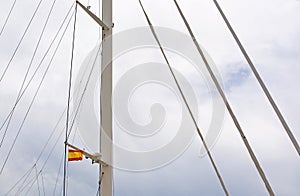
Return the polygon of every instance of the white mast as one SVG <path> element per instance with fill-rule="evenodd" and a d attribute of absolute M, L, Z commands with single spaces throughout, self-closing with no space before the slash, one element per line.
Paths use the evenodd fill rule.
<path fill-rule="evenodd" d="M 113 22 L 112 24 L 112 0 L 102 0 L 102 17 L 103 23 L 107 25 L 110 28 L 102 28 L 102 48 L 103 46 L 102 55 L 102 63 L 101 74 L 102 72 L 101 81 L 101 88 L 100 97 L 101 101 L 100 105 L 101 109 L 101 126 L 100 151 L 106 161 L 110 165 L 104 166 L 102 164 L 101 169 L 102 174 L 100 193 L 101 196 L 113 196 L 113 186 L 112 179 L 113 175 L 112 168 L 112 143 L 109 141 L 112 141 L 112 93 L 112 38 L 111 40 Z"/>
<path fill-rule="evenodd" d="M 102 27 L 102 47 L 101 70 L 101 81 L 100 104 L 100 110 L 101 114 L 100 125 L 100 149 L 99 149 L 101 156 L 97 157 L 86 153 L 92 160 L 100 164 L 101 170 L 100 178 L 99 183 L 101 182 L 100 193 L 101 196 L 113 196 L 113 185 L 112 181 L 113 177 L 112 166 L 113 159 L 112 152 L 112 101 L 112 29 L 113 25 L 112 20 L 112 0 L 102 0 L 102 20 L 100 19 L 94 14 L 88 8 L 84 6 L 78 1 L 75 2 L 97 23 Z"/>

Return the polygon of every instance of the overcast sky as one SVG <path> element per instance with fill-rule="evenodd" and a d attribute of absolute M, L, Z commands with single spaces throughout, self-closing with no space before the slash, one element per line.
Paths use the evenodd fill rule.
<path fill-rule="evenodd" d="M 224 195 L 217 177 L 207 156 L 202 156 L 202 144 L 181 102 L 179 94 L 166 68 L 165 62 L 147 26 L 147 22 L 137 0 L 114 0 L 113 5 L 114 34 L 117 40 L 124 40 L 113 44 L 118 49 L 126 45 L 126 41 L 148 40 L 126 48 L 115 56 L 114 73 L 114 82 L 116 101 L 124 102 L 126 112 L 116 106 L 114 129 L 115 145 L 131 152 L 143 152 L 146 157 L 142 162 L 133 162 L 127 165 L 128 157 L 120 158 L 127 163 L 116 165 L 114 172 L 114 193 L 121 196 L 132 195 Z M 300 195 L 300 160 L 293 146 L 219 14 L 212 1 L 180 0 L 179 3 L 198 41 L 210 57 L 209 61 L 220 81 L 231 105 L 276 195 Z M 209 141 L 211 152 L 228 190 L 231 195 L 268 195 L 264 185 L 250 158 L 239 134 L 212 84 L 201 64 L 182 20 L 172 0 L 155 1 L 151 0 L 144 0 L 144 6 L 153 24 L 158 30 L 158 35 L 166 49 L 171 65 L 175 69 L 192 108 L 197 117 L 197 122 L 204 135 L 209 136 L 211 126 L 217 126 L 217 132 Z M 300 60 L 300 0 L 245 0 L 241 1 L 225 0 L 219 2 L 294 134 L 300 143 L 300 104 L 298 100 L 300 96 L 299 64 Z M 70 24 L 17 140 L 14 148 L 0 177 L 0 195 L 7 193 L 28 170 L 32 168 L 66 106 L 71 52 L 73 19 Z M 43 0 L 40 8 L 12 61 L 6 74 L 0 84 L 0 126 L 12 108 L 52 3 L 52 0 Z M 25 195 L 37 173 L 41 170 L 41 174 L 31 188 L 27 195 L 37 195 L 42 194 L 44 182 L 46 195 L 60 195 L 62 188 L 62 167 L 59 171 L 62 158 L 64 138 L 59 136 L 66 122 L 64 115 L 44 152 L 24 184 L 22 179 L 9 194 L 16 194 L 18 190 Z M 0 38 L 0 75 L 4 71 L 37 5 L 39 0 L 16 1 L 15 7 Z M 76 92 L 75 82 L 83 71 L 88 58 L 98 51 L 94 48 L 99 42 L 99 28 L 79 7 L 76 30 L 73 87 L 72 92 Z M 97 190 L 98 166 L 87 160 L 69 163 L 68 195 L 95 195 Z M 0 162 L 2 166 L 41 78 L 54 50 L 53 46 L 45 59 L 37 75 L 17 106 L 4 141 L 0 149 Z M 29 74 L 30 77 L 41 60 L 73 1 L 69 0 L 57 0 Z M 74 126 L 71 136 L 73 143 L 80 147 L 93 151 L 94 145 L 81 134 L 86 131 Z M 181 124 L 193 135 L 176 146 L 171 146 L 169 153 L 161 154 L 160 149 L 175 141 Z M 0 28 L 4 24 L 13 0 L 0 2 Z M 153 121 L 159 125 L 149 135 L 138 137 L 132 133 L 140 128 L 151 127 Z M 91 11 L 98 14 L 98 1 L 85 0 L 81 3 L 91 5 Z M 98 113 L 97 101 L 86 103 L 95 106 L 93 113 Z M 58 137 L 58 142 L 51 156 L 47 158 Z M 214 123 L 215 111 L 220 120 Z M 150 165 L 157 160 L 163 160 L 162 163 Z M 5 126 L 0 132 L 1 139 L 5 130 Z M 89 124 L 91 120 L 80 116 Z M 55 190 L 56 178 L 58 182 Z"/>

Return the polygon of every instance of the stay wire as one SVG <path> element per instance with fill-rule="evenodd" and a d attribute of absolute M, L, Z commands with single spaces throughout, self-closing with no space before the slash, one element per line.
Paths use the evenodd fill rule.
<path fill-rule="evenodd" d="M 35 166 L 34 164 L 29 170 L 27 170 L 23 176 L 7 191 L 9 192 L 6 192 L 5 196 L 6 196 L 20 183 L 22 179 L 25 179 L 23 178 L 27 179 L 31 173 L 32 169 L 33 170 Z M 22 184 L 24 183 L 22 183 L 21 186 L 24 186 Z M 24 180 L 23 182 L 25 182 Z"/>
<path fill-rule="evenodd" d="M 221 15 L 229 30 L 234 38 L 240 49 L 252 71 L 268 99 L 272 107 L 280 121 L 286 132 L 298 154 L 300 157 L 300 148 L 298 143 L 295 137 L 289 127 L 278 107 L 276 104 L 269 91 L 259 74 L 248 54 L 242 44 L 231 25 L 221 8 L 217 1 L 218 0 L 213 0 L 214 3 Z"/>
<path fill-rule="evenodd" d="M 42 186 L 43 196 L 45 196 L 46 195 L 45 190 L 44 177 L 41 171 L 40 176 L 41 174 Z"/>
<path fill-rule="evenodd" d="M 58 143 L 65 129 L 65 125 L 60 132 L 60 133 L 55 141 L 55 142 L 50 151 L 46 159 L 42 165 L 40 172 L 42 172 L 51 156 L 54 151 L 54 150 Z M 23 185 L 27 180 L 33 169 L 37 164 L 38 160 L 36 160 L 35 164 L 32 166 L 31 171 L 26 172 L 26 174 L 28 173 L 28 175 L 23 182 L 19 189 L 21 189 Z M 9 192 L 13 190 L 20 181 L 24 178 L 25 174 L 24 174 L 12 188 L 6 194 L 7 196 Z M 55 126 L 52 133 L 55 132 L 57 128 L 57 126 Z M 35 181 L 31 182 L 33 183 L 38 179 L 34 178 L 36 179 L 31 179 Z M 63 157 L 63 153 L 62 156 L 60 163 L 61 162 L 62 162 Z M 55 124 L 58 124 L 61 120 L 60 118 L 59 121 Z M 65 113 L 66 109 L 65 110 L 62 114 L 63 115 Z M 41 152 L 38 158 L 39 159 L 42 152 Z M 20 193 L 20 191 L 17 191 L 17 193 Z M 52 136 L 54 134 L 51 134 L 51 135 Z M 44 147 L 43 150 L 41 151 L 44 151 Z M 30 182 L 31 181 L 27 182 L 30 183 Z M 24 189 L 23 187 L 22 191 Z M 61 163 L 60 165 L 62 165 Z M 60 169 L 59 170 L 60 172 Z"/>
<path fill-rule="evenodd" d="M 36 177 L 37 181 L 36 179 L 38 191 L 39 195 L 40 196 L 40 189 L 39 180 L 39 176 L 37 171 L 37 167 L 35 167 L 35 171 Z"/>
<path fill-rule="evenodd" d="M 102 44 L 100 44 L 96 54 L 96 56 L 91 69 L 87 79 L 87 81 L 84 88 L 79 101 L 78 107 L 76 108 L 75 115 L 71 124 L 67 138 L 69 138 L 71 133 L 71 131 L 73 127 L 77 116 L 79 112 L 80 108 L 81 105 L 86 91 L 92 74 L 96 63 L 97 58 L 101 48 Z"/>
<path fill-rule="evenodd" d="M 21 125 L 18 130 L 17 134 L 15 137 L 12 145 L 7 156 L 6 157 L 1 169 L 0 174 L 2 173 L 12 151 L 18 137 L 21 131 L 26 119 L 38 93 L 43 82 L 55 56 L 62 40 L 64 36 L 68 26 L 71 20 L 69 20 L 59 41 L 51 58 L 44 73 L 36 91 L 32 100 L 30 104 L 22 121 Z"/>
<path fill-rule="evenodd" d="M 194 35 L 187 21 L 176 0 L 174 0 L 174 2 L 182 18 L 197 49 L 202 58 L 203 61 L 213 81 L 226 106 L 228 111 L 231 116 L 236 127 L 239 133 L 250 156 L 266 187 L 269 194 L 273 196 L 275 194 L 274 193 L 269 183 L 267 178 L 264 173 L 264 172 L 259 163 L 247 139 L 231 107 L 227 99 L 225 94 L 222 89 L 222 88 L 212 70 L 209 65 L 205 56 Z"/>
<path fill-rule="evenodd" d="M 17 100 L 18 100 L 24 86 L 28 75 L 33 63 L 33 61 L 35 57 L 41 41 L 42 39 L 46 28 L 50 17 L 54 7 L 56 0 L 54 0 L 51 6 L 50 10 L 48 14 L 45 22 L 39 37 L 37 44 L 36 44 L 34 52 L 32 56 L 29 64 L 22 82 L 20 89 L 18 93 L 17 98 L 14 105 L 16 104 Z M 15 110 L 15 106 L 11 114 L 10 115 L 7 125 L 5 129 L 4 134 L 1 140 L 0 145 L 0 149 L 2 145 L 9 127 L 11 121 Z"/>
<path fill-rule="evenodd" d="M 0 36 L 1 36 L 5 28 L 10 17 L 16 3 L 16 0 L 14 0 L 14 1 L 7 16 L 3 25 L 0 32 Z"/>
<path fill-rule="evenodd" d="M 28 24 L 27 25 L 27 26 L 22 36 L 17 45 L 17 46 L 14 51 L 12 56 L 11 57 L 4 70 L 0 78 L 0 84 L 2 80 L 3 79 L 15 56 L 20 46 L 23 41 L 24 38 L 27 33 L 30 26 L 31 26 L 32 22 L 35 17 L 38 10 L 43 0 L 40 0 L 37 7 L 36 8 Z"/>
<path fill-rule="evenodd" d="M 173 78 L 179 91 L 189 113 L 194 124 L 198 134 L 206 150 L 209 157 L 211 163 L 213 167 L 221 185 L 225 194 L 228 196 L 229 195 L 224 182 L 218 170 L 216 165 L 210 152 L 203 136 L 198 126 L 194 116 L 188 103 L 186 98 L 185 97 L 177 79 L 169 62 L 163 49 L 159 40 L 152 24 L 141 2 L 141 0 L 139 0 L 139 2 L 141 6 L 148 23 L 148 24 L 155 39 L 167 64 Z"/>
<path fill-rule="evenodd" d="M 69 75 L 69 81 L 68 92 L 67 107 L 66 126 L 65 137 L 64 156 L 64 163 L 63 188 L 63 196 L 66 196 L 66 185 L 67 167 L 67 148 L 68 136 L 69 120 L 70 104 L 71 92 L 72 82 L 72 78 L 74 55 L 75 36 L 76 25 L 77 13 L 77 4 L 76 2 L 75 8 L 75 12 L 73 29 L 72 48 L 71 57 L 71 61 Z"/>
<path fill-rule="evenodd" d="M 34 184 L 34 183 L 38 181 L 38 176 L 40 175 L 40 171 L 32 180 L 31 184 L 29 183 L 28 185 L 30 184 L 30 185 L 27 190 L 25 194 L 25 196 L 27 196 L 29 193 Z M 27 186 L 26 187 L 25 186 L 23 190 L 25 190 L 25 189 Z"/>
<path fill-rule="evenodd" d="M 23 185 L 27 180 L 33 169 L 37 164 L 45 150 L 47 145 L 48 145 L 50 140 L 53 136 L 57 129 L 60 122 L 61 122 L 62 118 L 66 111 L 66 107 L 60 116 L 51 133 L 41 151 L 33 166 L 17 181 L 13 186 L 5 195 L 8 195 L 21 181 L 24 177 L 26 178 L 25 179 L 20 187 L 24 186 Z M 62 135 L 63 131 L 65 128 L 64 126 L 62 130 L 61 130 L 59 135 L 50 151 L 48 156 L 47 156 L 46 160 L 43 165 L 41 170 L 43 170 L 46 165 L 46 164 L 54 150 L 55 147 L 57 146 L 58 142 Z M 59 167 L 61 168 L 63 157 L 63 153 L 61 159 L 60 163 L 61 163 Z M 58 180 L 58 176 L 57 178 L 56 182 Z M 25 177 L 26 176 L 27 174 L 27 177 Z M 60 173 L 59 171 L 58 173 Z M 60 169 L 59 170 L 60 172 Z M 57 185 L 57 182 L 56 183 Z M 55 186 L 56 188 L 56 185 Z"/>
<path fill-rule="evenodd" d="M 22 187 L 23 188 L 19 190 L 21 191 L 19 191 L 14 195 L 16 196 L 21 195 L 22 192 L 25 191 L 26 188 L 29 187 L 27 190 L 25 195 L 28 194 L 28 193 L 33 185 L 35 181 L 35 178 L 37 177 L 33 176 L 25 185 L 26 186 Z"/>
<path fill-rule="evenodd" d="M 50 139 L 52 138 L 58 127 L 58 126 L 62 119 L 65 113 L 66 113 L 67 107 L 66 107 L 60 116 L 53 129 L 51 133 L 41 151 L 36 160 L 34 165 L 32 166 L 31 171 L 27 171 L 14 185 L 6 194 L 7 195 L 16 187 L 28 172 L 29 172 L 29 176 L 31 172 L 40 159 L 46 148 L 49 143 Z M 54 149 L 58 143 L 60 137 L 62 136 L 63 130 L 65 130 L 65 126 L 64 126 L 60 133 L 58 137 L 48 156 L 42 167 L 42 169 L 44 168 Z M 59 175 L 63 161 L 64 154 L 62 153 L 59 169 L 58 176 L 57 176 L 54 190 L 54 194 L 55 196 L 55 192 Z M 82 81 L 84 76 L 87 71 L 87 67 L 84 71 L 84 73 L 80 81 L 80 84 Z M 23 182 L 21 186 L 22 188 L 23 184 L 27 181 L 28 175 Z M 75 89 L 77 91 L 76 94 L 80 93 L 79 92 L 78 88 L 77 90 Z M 74 116 L 74 118 L 73 118 L 74 120 L 76 116 L 75 117 L 75 113 L 71 115 Z M 89 63 L 91 59 L 92 58 L 89 58 Z"/>
<path fill-rule="evenodd" d="M 59 124 L 61 121 L 64 114 L 66 110 L 66 108 L 61 115 L 59 119 L 55 125 L 45 144 L 42 149 L 35 162 L 33 166 L 32 167 L 32 168 L 35 167 L 40 159 L 46 148 L 50 141 L 57 129 Z M 7 195 L 10 191 L 14 189 L 16 185 L 20 182 L 29 171 L 27 171 L 15 184 L 6 194 Z M 23 181 L 26 181 L 27 177 L 26 179 Z"/>
<path fill-rule="evenodd" d="M 49 52 L 57 38 L 68 17 L 73 7 L 75 2 L 74 2 L 69 9 L 60 26 L 54 37 L 51 42 L 48 48 L 47 49 L 38 65 L 33 74 L 29 80 L 27 84 L 17 100 L 14 105 L 10 112 L 6 117 L 0 128 L 1 131 L 2 129 L 8 120 L 13 111 L 14 110 L 21 99 L 30 85 L 35 76 L 40 68 L 42 64 Z"/>
<path fill-rule="evenodd" d="M 75 121 L 78 116 L 84 96 L 92 74 L 93 72 L 93 71 L 97 57 L 97 56 L 102 45 L 102 43 L 101 43 L 98 50 L 96 52 L 95 61 L 94 59 L 93 64 L 91 70 L 87 73 L 89 73 L 87 80 L 84 86 L 83 92 L 82 92 L 80 97 L 79 97 L 79 101 L 78 105 L 75 110 L 75 112 L 73 116 L 72 120 L 68 120 L 71 121 L 71 126 L 69 128 L 68 137 L 68 141 L 71 133 L 71 131 L 75 123 Z M 81 84 L 83 81 L 84 77 L 88 70 L 88 67 L 87 65 L 82 76 L 79 83 L 79 86 L 81 86 Z M 79 95 L 80 91 L 80 89 L 76 89 L 75 88 L 75 92 L 77 90 L 76 94 L 76 98 Z M 92 55 L 91 55 L 88 61 L 88 66 L 91 61 L 92 59 Z M 76 100 L 76 104 L 77 102 L 78 100 Z"/>
<path fill-rule="evenodd" d="M 53 196 L 57 195 L 56 194 L 56 189 L 58 182 L 59 178 L 60 174 L 59 176 L 64 160 L 63 162 L 64 154 L 62 154 L 60 161 L 60 163 L 57 175 L 55 182 L 55 184 L 53 192 Z"/>
<path fill-rule="evenodd" d="M 40 170 L 39 173 L 41 173 L 44 169 L 46 166 L 48 161 L 53 153 L 55 148 L 60 140 L 64 132 L 65 128 L 65 126 L 61 131 L 55 142 L 50 151 Z M 32 182 L 32 183 L 36 183 L 35 182 L 37 179 L 38 178 L 34 178 Z M 27 192 L 29 192 L 31 188 L 29 188 Z"/>

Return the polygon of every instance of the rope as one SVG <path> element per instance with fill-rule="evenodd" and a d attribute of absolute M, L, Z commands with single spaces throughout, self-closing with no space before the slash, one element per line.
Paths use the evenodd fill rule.
<path fill-rule="evenodd" d="M 233 120 L 235 125 L 238 130 L 245 145 L 260 175 L 270 195 L 274 195 L 274 193 L 262 169 L 253 151 L 252 150 L 250 145 L 233 111 L 217 79 L 209 65 L 204 54 L 197 41 L 190 27 L 181 10 L 176 0 L 174 0 L 174 2 L 186 26 L 189 32 L 191 37 L 193 40 L 196 47 L 202 58 L 209 73 L 211 77 L 227 108 Z"/>
<path fill-rule="evenodd" d="M 243 54 L 256 78 L 264 92 L 268 99 L 276 114 L 285 130 L 288 135 L 298 154 L 300 157 L 300 148 L 298 143 L 283 116 L 276 104 L 267 88 L 259 74 L 255 67 L 253 63 L 243 46 L 235 32 L 229 22 L 221 8 L 218 3 L 217 0 L 213 0 L 214 3 L 221 15 L 223 19 L 231 33 Z"/>
<path fill-rule="evenodd" d="M 11 7 L 7 17 L 6 18 L 4 23 L 2 27 L 0 32 L 0 36 L 1 36 L 5 28 L 8 21 L 13 10 L 16 3 L 16 0 L 14 0 L 14 1 Z"/>
<path fill-rule="evenodd" d="M 73 64 L 74 58 L 74 54 L 75 36 L 76 25 L 77 13 L 77 4 L 76 2 L 75 8 L 75 12 L 73 29 L 72 48 L 71 58 L 71 62 L 69 74 L 68 98 L 67 103 L 67 107 L 66 126 L 65 137 L 64 156 L 64 163 L 63 188 L 63 196 L 66 196 L 66 185 L 67 167 L 67 147 L 68 135 L 69 119 L 70 105 L 72 81 Z"/>
<path fill-rule="evenodd" d="M 202 134 L 199 128 L 188 103 L 179 84 L 173 71 L 172 67 L 171 67 L 169 62 L 163 49 L 159 40 L 147 14 L 141 2 L 141 0 L 139 0 L 140 5 L 147 20 L 148 24 L 155 39 L 167 64 L 173 78 L 179 91 L 184 102 L 188 110 L 196 129 L 199 136 L 208 154 L 210 160 L 218 178 L 225 194 L 228 195 L 229 195 L 224 183 L 224 182 L 217 168 L 215 163 L 209 150 Z"/>
<path fill-rule="evenodd" d="M 33 20 L 36 15 L 37 12 L 43 0 L 40 0 L 37 7 L 36 8 L 28 24 L 27 25 L 27 26 L 19 42 L 18 43 L 18 44 L 13 53 L 13 54 L 5 68 L 3 73 L 2 74 L 0 78 L 0 84 L 5 75 L 8 69 L 11 64 L 11 63 L 15 56 L 25 36 L 29 28 L 30 27 Z"/>

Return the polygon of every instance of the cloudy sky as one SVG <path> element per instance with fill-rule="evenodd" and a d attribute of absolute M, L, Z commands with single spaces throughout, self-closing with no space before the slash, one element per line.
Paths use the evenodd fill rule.
<path fill-rule="evenodd" d="M 114 76 L 115 97 L 116 109 L 114 128 L 115 146 L 130 152 L 142 152 L 146 158 L 139 162 L 134 160 L 131 163 L 128 157 L 121 157 L 114 171 L 114 195 L 223 195 L 223 191 L 207 156 L 203 156 L 202 144 L 192 125 L 176 88 L 169 74 L 163 58 L 152 37 L 141 9 L 137 0 L 115 0 L 113 4 L 114 32 L 116 38 L 115 49 L 120 51 L 115 53 Z M 40 81 L 72 12 L 42 63 L 39 70 L 17 106 L 7 131 L 5 125 L 0 132 L 1 139 L 5 136 L 0 149 L 1 157 L 0 194 L 40 195 L 44 192 L 48 195 L 60 195 L 62 188 L 62 172 L 63 138 L 61 134 L 66 121 L 64 111 L 66 106 L 71 52 L 73 19 L 71 20 L 39 92 L 22 128 L 20 126 Z M 247 137 L 276 195 L 300 195 L 300 178 L 299 157 L 219 14 L 212 1 L 181 1 L 179 3 L 199 42 L 210 57 L 210 62 Z M 215 134 L 209 141 L 211 152 L 228 190 L 231 195 L 267 195 L 267 192 L 234 125 L 214 87 L 199 59 L 182 20 L 172 0 L 156 1 L 144 0 L 144 6 L 165 48 L 171 64 L 174 68 L 194 113 L 197 117 L 197 122 L 204 135 L 209 136 L 211 127 L 217 126 Z M 247 0 L 241 1 L 225 0 L 219 2 L 254 63 L 256 67 L 298 141 L 300 141 L 299 103 L 300 89 L 299 85 L 300 39 L 300 1 L 296 0 Z M 0 36 L 0 75 L 8 64 L 10 66 L 0 83 L 0 120 L 1 126 L 16 101 L 27 67 L 29 66 L 53 0 L 43 0 L 19 47 L 10 63 L 11 58 L 40 0 L 17 1 L 9 19 Z M 99 28 L 82 10 L 78 9 L 75 44 L 74 71 L 73 84 L 80 79 L 80 73 L 85 73 L 85 80 L 89 72 L 84 72 L 86 63 L 98 50 L 93 48 L 99 44 Z M 68 191 L 69 195 L 95 195 L 97 191 L 98 166 L 87 160 L 69 163 Z M 38 66 L 73 2 L 69 0 L 57 0 L 54 6 L 29 72 L 26 85 Z M 73 143 L 92 152 L 95 147 L 92 141 L 83 137 L 87 130 L 81 130 L 75 124 L 71 136 Z M 2 27 L 14 1 L 0 1 L 0 27 Z M 177 140 L 181 129 L 193 135 L 184 142 L 175 142 L 175 146 L 168 145 Z M 85 0 L 81 3 L 91 5 L 91 12 L 99 13 L 98 1 Z M 7 162 L 3 168 L 8 153 L 19 130 L 19 134 Z M 95 107 L 93 114 L 98 112 L 97 101 L 85 102 Z M 73 85 L 72 91 L 76 100 L 77 89 L 78 85 Z M 83 114 L 78 117 L 90 124 L 90 120 Z M 150 134 L 142 135 L 147 127 L 153 128 Z M 166 146 L 170 148 L 167 152 L 159 151 Z M 216 116 L 222 120 L 213 121 Z M 53 130 L 53 134 L 47 144 Z"/>

